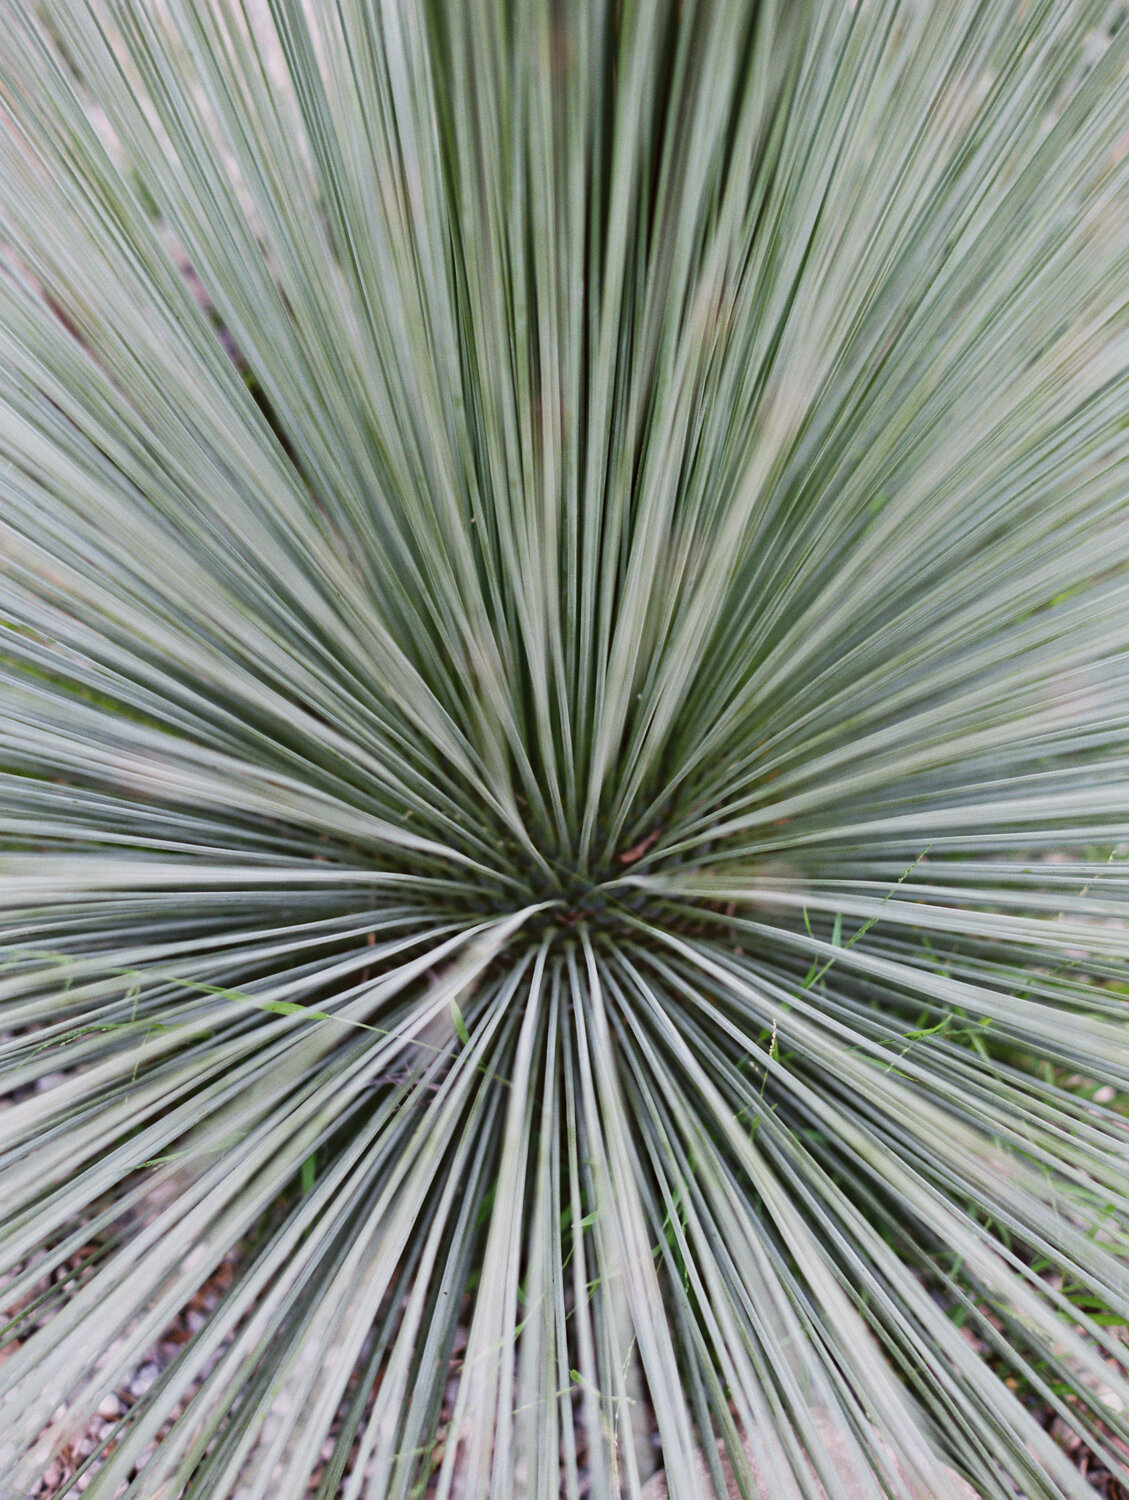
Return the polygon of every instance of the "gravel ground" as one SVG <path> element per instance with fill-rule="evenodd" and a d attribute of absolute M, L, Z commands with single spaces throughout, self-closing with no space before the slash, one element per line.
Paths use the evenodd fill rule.
<path fill-rule="evenodd" d="M 86 1490 L 102 1460 L 113 1450 L 115 1425 L 173 1361 L 183 1346 L 201 1329 L 235 1277 L 239 1259 L 232 1254 L 204 1284 L 142 1360 L 103 1403 L 95 1419 L 62 1450 L 45 1471 L 37 1487 L 26 1496 L 9 1497 L 5 1500 L 48 1500 Z M 1129 1500 L 1129 1492 L 1092 1459 L 1056 1415 L 1048 1409 L 1044 1413 L 1044 1424 L 1104 1500 Z M 54 1285 L 44 1282 L 23 1300 L 26 1307 L 35 1297 L 45 1297 L 44 1314 L 48 1317 L 53 1294 L 61 1294 L 68 1270 L 79 1279 L 92 1247 L 83 1247 L 57 1276 Z M 465 1324 L 459 1330 L 444 1405 L 436 1457 L 441 1457 L 443 1432 L 453 1410 L 466 1336 Z M 636 1443 L 653 1451 L 649 1466 L 653 1466 L 658 1453 L 658 1436 L 650 1409 L 644 1405 Z M 312 1475 L 308 1493 L 313 1498 L 323 1478 L 324 1466 L 334 1449 L 331 1435 L 322 1448 L 321 1463 Z M 575 1432 L 578 1454 L 582 1464 L 586 1445 L 582 1426 L 578 1420 Z M 142 1467 L 172 1425 L 166 1424 L 141 1460 Z M 0 1362 L 18 1347 L 17 1341 L 0 1349 Z M 654 1482 L 656 1495 L 663 1493 L 660 1475 Z M 584 1500 L 583 1482 L 580 1494 L 564 1500 Z M 1120 1447 L 1113 1438 L 1110 1445 Z"/>

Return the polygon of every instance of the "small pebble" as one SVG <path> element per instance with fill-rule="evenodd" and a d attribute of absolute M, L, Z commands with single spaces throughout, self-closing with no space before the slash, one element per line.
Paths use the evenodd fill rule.
<path fill-rule="evenodd" d="M 139 1367 L 130 1379 L 129 1386 L 131 1393 L 135 1396 L 143 1395 L 153 1384 L 159 1376 L 159 1370 L 156 1364 L 148 1363 Z"/>

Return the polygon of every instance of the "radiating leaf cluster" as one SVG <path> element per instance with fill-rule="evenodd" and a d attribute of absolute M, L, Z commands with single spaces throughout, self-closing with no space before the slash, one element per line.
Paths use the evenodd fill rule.
<path fill-rule="evenodd" d="M 0 1372 L 0 1490 L 21 1497 L 233 1251 L 238 1269 L 206 1320 L 84 1463 L 90 1500 L 637 1497 L 657 1459 L 673 1500 L 699 1500 L 697 1454 L 724 1492 L 723 1457 L 751 1496 L 750 1436 L 777 1500 L 904 1500 L 906 1479 L 947 1500 L 957 1468 L 986 1500 L 1097 1496 L 1061 1438 L 1129 1484 L 1129 1245 L 1129 381 L 1129 25 L 1101 0 L 3 0 L 0 4 L 0 1061 L 0 1265 L 16 1315 Z"/>

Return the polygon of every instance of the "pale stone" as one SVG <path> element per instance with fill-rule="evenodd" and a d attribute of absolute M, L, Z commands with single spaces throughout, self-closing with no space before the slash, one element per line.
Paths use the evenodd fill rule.
<path fill-rule="evenodd" d="M 812 1412 L 814 1420 L 832 1466 L 843 1481 L 845 1496 L 852 1500 L 862 1500 L 865 1493 L 855 1477 L 857 1472 L 838 1429 L 824 1412 Z M 901 1480 L 904 1500 L 981 1500 L 974 1490 L 952 1470 L 938 1462 L 938 1468 L 944 1478 L 944 1489 L 931 1493 L 909 1477 L 895 1459 L 891 1464 Z M 743 1443 L 760 1500 L 799 1500 L 800 1488 L 792 1482 L 784 1493 L 769 1487 L 763 1448 L 755 1434 L 745 1436 Z M 696 1457 L 693 1494 L 697 1500 L 713 1496 L 708 1467 L 700 1452 Z M 668 1488 L 664 1471 L 653 1476 L 640 1490 L 640 1500 L 667 1500 Z M 741 1492 L 731 1466 L 725 1458 L 723 1444 L 718 1444 L 722 1470 L 727 1486 L 727 1500 L 740 1500 Z M 889 1455 L 890 1450 L 884 1439 L 874 1430 L 872 1441 Z M 817 1494 L 825 1496 L 824 1488 L 819 1484 Z"/>

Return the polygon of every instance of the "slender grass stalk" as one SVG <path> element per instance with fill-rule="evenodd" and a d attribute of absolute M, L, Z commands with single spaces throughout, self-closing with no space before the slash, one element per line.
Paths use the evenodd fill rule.
<path fill-rule="evenodd" d="M 963 1477 L 984 1500 L 1088 1500 L 1099 1468 L 1129 1486 L 1129 100 L 1129 31 L 1122 5 L 1071 0 L 0 0 L 0 1265 L 13 1311 L 0 1376 L 0 1494 L 22 1498 L 221 1266 L 232 1268 L 201 1323 L 82 1463 L 87 1500 L 638 1499 L 657 1461 L 674 1500 L 761 1478 L 794 1500 L 949 1499 Z"/>

